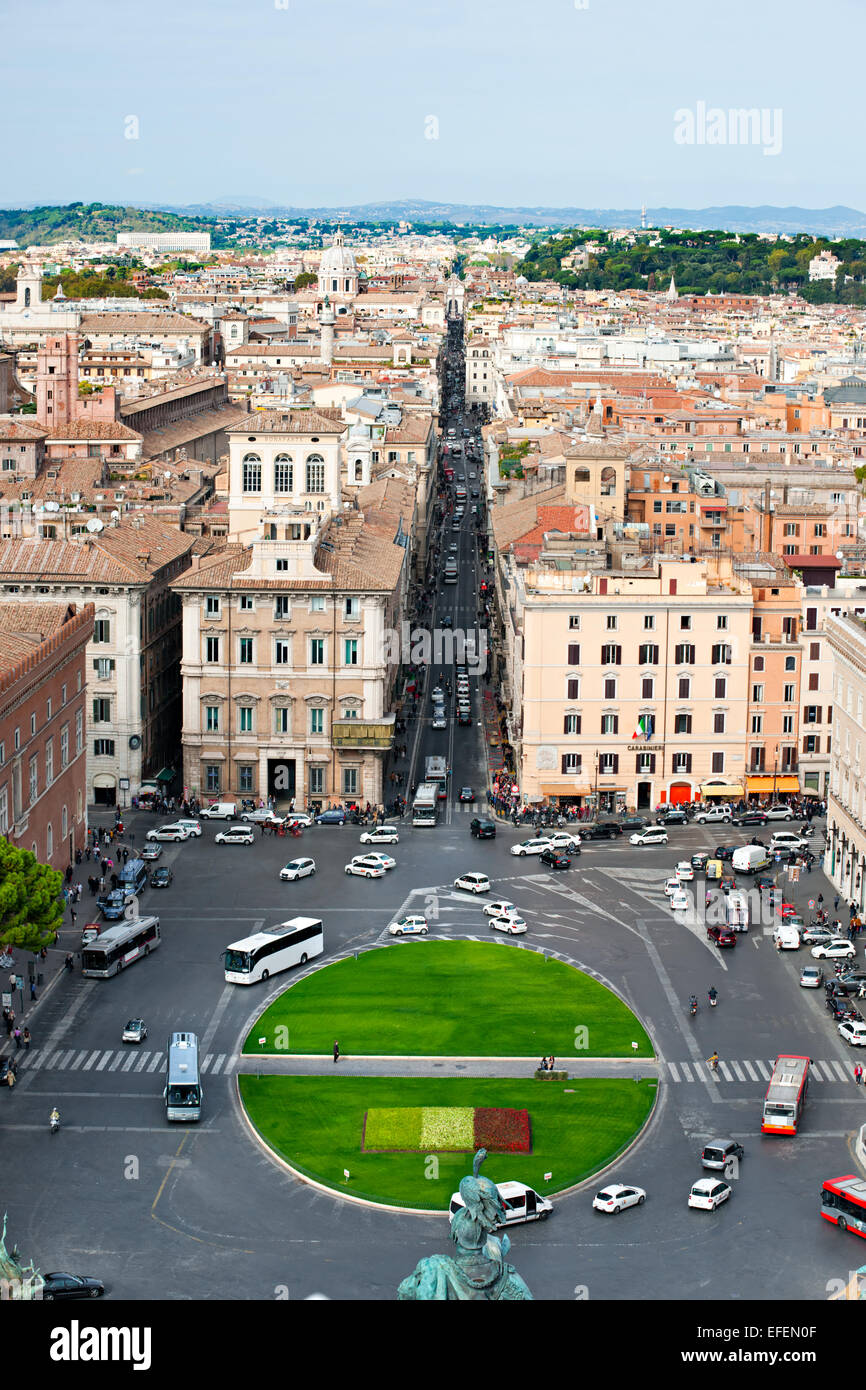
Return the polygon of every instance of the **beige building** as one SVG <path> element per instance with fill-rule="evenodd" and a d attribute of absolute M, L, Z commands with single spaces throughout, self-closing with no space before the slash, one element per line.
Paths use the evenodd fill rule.
<path fill-rule="evenodd" d="M 866 747 L 866 618 L 840 615 L 826 619 L 824 630 L 833 657 L 833 728 L 830 761 L 830 788 L 827 811 L 827 846 L 824 868 L 842 897 L 863 912 L 866 902 Z"/>

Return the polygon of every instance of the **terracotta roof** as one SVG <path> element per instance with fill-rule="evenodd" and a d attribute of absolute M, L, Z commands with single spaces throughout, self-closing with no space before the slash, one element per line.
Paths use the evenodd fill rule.
<path fill-rule="evenodd" d="M 527 498 L 522 498 L 491 507 L 490 522 L 498 550 L 502 552 L 512 543 L 521 539 L 537 526 L 539 508 L 554 509 L 564 502 L 565 490 L 563 483 L 554 487 L 538 492 Z"/>
<path fill-rule="evenodd" d="M 157 570 L 190 551 L 195 538 L 160 522 L 148 514 L 136 513 L 134 520 L 127 520 L 76 541 L 64 541 L 23 539 L 0 542 L 0 582 L 70 583 L 148 584 Z"/>
<path fill-rule="evenodd" d="M 323 434 L 342 435 L 348 427 L 337 411 L 331 412 L 326 407 L 315 410 L 261 411 L 245 416 L 233 427 L 227 427 L 227 433 L 243 433 L 248 435 L 270 433 Z"/>
<path fill-rule="evenodd" d="M 137 441 L 141 440 L 141 434 L 118 421 L 89 419 L 79 419 L 58 425 L 47 432 L 47 437 L 53 441 L 93 440 L 112 439 L 116 440 Z"/>
<path fill-rule="evenodd" d="M 45 439 L 50 432 L 34 420 L 23 417 L 0 416 L 0 441 L 33 442 Z"/>
<path fill-rule="evenodd" d="M 206 336 L 211 331 L 207 325 L 191 317 L 171 312 L 142 311 L 125 313 L 99 312 L 82 314 L 78 330 L 83 338 L 91 334 L 118 333 L 139 333 L 143 338 L 168 333 L 177 335 L 183 333 L 199 336 Z"/>

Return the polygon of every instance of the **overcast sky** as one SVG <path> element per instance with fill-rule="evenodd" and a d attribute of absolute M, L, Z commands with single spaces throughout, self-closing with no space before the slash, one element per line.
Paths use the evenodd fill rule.
<path fill-rule="evenodd" d="M 866 0 L 541 0 L 152 0 L 145 5 L 113 0 L 2 0 L 4 148 L 0 176 L 0 205 L 82 200 L 190 203 L 241 197 L 301 207 L 408 197 L 499 204 L 615 207 L 747 204 L 866 207 L 866 165 L 862 150 L 862 59 L 866 34 Z M 734 108 L 765 110 L 765 124 L 755 143 L 708 143 L 713 133 L 700 115 L 700 103 L 709 113 Z"/>

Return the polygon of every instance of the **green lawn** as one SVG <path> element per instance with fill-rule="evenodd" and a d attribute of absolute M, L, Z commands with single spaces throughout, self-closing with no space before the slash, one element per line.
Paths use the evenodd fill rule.
<path fill-rule="evenodd" d="M 258 1019 L 244 1043 L 245 1053 L 286 1051 L 303 1054 L 328 1054 L 337 1038 L 343 1054 L 486 1056 L 522 1056 L 535 1059 L 553 1053 L 566 1067 L 570 1058 L 632 1055 L 631 1041 L 638 1042 L 637 1056 L 653 1056 L 651 1044 L 643 1028 L 621 1000 L 592 978 L 561 962 L 503 942 L 433 941 L 427 939 L 369 951 L 321 969 L 286 990 Z M 260 1036 L 269 1039 L 263 1050 L 257 1043 Z"/>
<path fill-rule="evenodd" d="M 469 1154 L 365 1154 L 361 1150 L 364 1115 L 369 1108 L 428 1106 L 497 1106 L 527 1109 L 532 1117 L 532 1154 L 491 1154 L 481 1171 L 496 1182 L 519 1178 L 546 1195 L 575 1184 L 604 1166 L 634 1137 L 648 1118 L 656 1092 L 655 1080 L 585 1080 L 566 1083 L 459 1078 L 371 1078 L 342 1076 L 264 1077 L 247 1074 L 239 1077 L 241 1095 L 249 1116 L 264 1140 L 293 1166 L 338 1191 L 390 1204 L 444 1211 L 461 1178 L 472 1170 Z M 348 1183 L 343 1179 L 344 1168 L 351 1172 Z M 546 1184 L 543 1174 L 549 1171 L 554 1175 Z"/>

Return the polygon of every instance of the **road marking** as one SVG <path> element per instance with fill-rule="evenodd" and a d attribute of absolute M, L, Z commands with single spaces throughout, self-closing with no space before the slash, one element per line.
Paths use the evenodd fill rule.
<path fill-rule="evenodd" d="M 757 1082 L 759 1078 L 757 1073 L 752 1066 L 750 1062 L 743 1060 L 743 1066 L 748 1074 L 749 1078 L 753 1081 Z"/>
<path fill-rule="evenodd" d="M 841 1063 L 837 1061 L 833 1061 L 827 1065 L 831 1065 L 833 1067 L 840 1080 L 847 1082 L 852 1079 L 848 1073 L 843 1067 Z"/>
<path fill-rule="evenodd" d="M 83 1065 L 82 1070 L 90 1070 L 100 1054 L 99 1049 L 91 1053 L 91 1054 Z"/>
<path fill-rule="evenodd" d="M 668 1065 L 668 1069 L 674 1082 L 679 1082 L 680 1078 L 675 1063 L 669 1061 Z"/>
<path fill-rule="evenodd" d="M 772 1073 L 770 1068 L 767 1067 L 765 1063 L 757 1059 L 754 1064 L 761 1078 L 765 1080 L 769 1080 Z"/>
<path fill-rule="evenodd" d="M 683 1075 L 683 1079 L 688 1082 L 694 1082 L 695 1078 L 692 1076 L 689 1064 L 685 1062 L 681 1062 L 679 1065 Z M 692 1065 L 697 1065 L 693 1063 Z"/>
<path fill-rule="evenodd" d="M 96 1070 L 97 1072 L 101 1072 L 104 1068 L 113 1054 L 113 1050 L 109 1050 L 104 1052 L 100 1061 L 97 1065 Z"/>
<path fill-rule="evenodd" d="M 219 1072 L 224 1064 L 226 1054 L 219 1054 L 217 1057 L 212 1069 L 214 1073 Z"/>
<path fill-rule="evenodd" d="M 130 1070 L 136 1061 L 136 1057 L 134 1052 L 130 1052 L 122 1068 L 123 1073 Z"/>
<path fill-rule="evenodd" d="M 727 1081 L 731 1081 L 733 1079 L 729 1070 L 725 1062 L 720 1059 L 718 1065 Z"/>
<path fill-rule="evenodd" d="M 121 1051 L 115 1054 L 110 1066 L 109 1070 L 113 1072 L 119 1068 L 125 1059 L 125 1054 Z"/>
<path fill-rule="evenodd" d="M 743 1081 L 746 1079 L 744 1076 L 742 1071 L 738 1065 L 734 1060 L 730 1064 L 736 1075 L 738 1080 Z"/>
<path fill-rule="evenodd" d="M 136 1064 L 135 1069 L 134 1067 L 135 1072 L 139 1072 L 143 1070 L 150 1056 L 149 1051 L 145 1051 L 141 1055 Z"/>
<path fill-rule="evenodd" d="M 162 1058 L 162 1054 L 158 1052 L 153 1054 L 153 1056 L 147 1068 L 148 1073 L 154 1072 L 160 1065 Z"/>

